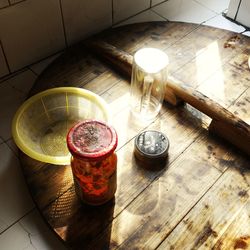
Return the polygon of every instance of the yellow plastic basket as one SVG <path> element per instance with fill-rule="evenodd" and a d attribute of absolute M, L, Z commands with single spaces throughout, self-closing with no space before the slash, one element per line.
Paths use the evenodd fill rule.
<path fill-rule="evenodd" d="M 87 90 L 73 87 L 60 87 L 47 90 L 33 96 L 23 103 L 17 111 L 12 122 L 12 135 L 17 146 L 26 154 L 32 158 L 42 162 L 60 165 L 66 165 L 70 163 L 70 154 L 67 148 L 66 137 L 68 130 L 76 123 L 82 120 L 89 119 L 96 119 L 108 122 L 110 117 L 107 104 L 101 97 Z"/>

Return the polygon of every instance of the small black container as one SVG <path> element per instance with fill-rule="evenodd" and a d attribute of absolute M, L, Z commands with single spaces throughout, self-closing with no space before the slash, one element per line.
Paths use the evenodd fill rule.
<path fill-rule="evenodd" d="M 166 135 L 161 132 L 153 130 L 149 130 L 141 133 L 135 138 L 135 142 L 134 153 L 136 158 L 139 162 L 137 163 L 143 167 L 153 169 L 157 169 L 162 168 L 163 165 L 165 165 L 168 156 L 169 142 L 169 141 Z"/>

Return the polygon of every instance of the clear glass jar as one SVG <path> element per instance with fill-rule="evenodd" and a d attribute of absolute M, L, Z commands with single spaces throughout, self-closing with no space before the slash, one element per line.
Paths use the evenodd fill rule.
<path fill-rule="evenodd" d="M 161 108 L 165 94 L 165 88 L 167 80 L 167 73 L 168 57 L 166 53 L 158 49 L 154 48 L 144 48 L 137 51 L 134 56 L 132 68 L 132 72 L 130 94 L 130 103 L 131 113 L 137 118 L 141 120 L 152 120 L 159 112 Z"/>
<path fill-rule="evenodd" d="M 117 184 L 116 182 L 117 176 L 116 172 L 117 164 L 117 157 L 115 151 L 117 144 L 117 134 L 115 130 L 104 122 L 93 120 L 88 120 L 79 123 L 71 128 L 67 136 L 67 143 L 69 150 L 72 154 L 71 165 L 74 181 L 76 193 L 82 202 L 92 205 L 100 205 L 105 203 L 113 198 L 116 191 Z"/>

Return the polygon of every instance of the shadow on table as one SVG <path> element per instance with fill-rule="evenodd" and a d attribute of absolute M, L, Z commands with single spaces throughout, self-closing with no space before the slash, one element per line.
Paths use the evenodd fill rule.
<path fill-rule="evenodd" d="M 48 218 L 48 222 L 53 229 L 66 244 L 68 246 L 73 249 L 93 249 L 91 245 L 95 244 L 95 240 L 105 229 L 105 237 L 101 237 L 103 242 L 99 242 L 99 244 L 105 245 L 109 244 L 110 238 L 111 229 L 114 210 L 115 203 L 115 199 L 112 200 L 103 205 L 99 206 L 91 206 L 83 204 L 80 201 L 76 196 L 73 185 L 67 192 L 60 197 L 47 208 L 45 209 L 44 214 L 45 217 Z"/>

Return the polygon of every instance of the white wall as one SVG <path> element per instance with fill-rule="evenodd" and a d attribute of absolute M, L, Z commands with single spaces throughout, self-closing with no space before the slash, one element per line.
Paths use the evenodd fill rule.
<path fill-rule="evenodd" d="M 229 6 L 227 14 L 227 16 L 240 23 L 250 28 L 250 1 L 248 0 L 231 0 Z"/>
<path fill-rule="evenodd" d="M 157 4 L 165 1 L 163 0 L 0 0 L 0 77 L 5 76 L 54 54 L 94 33 L 98 32 L 120 22 Z"/>

